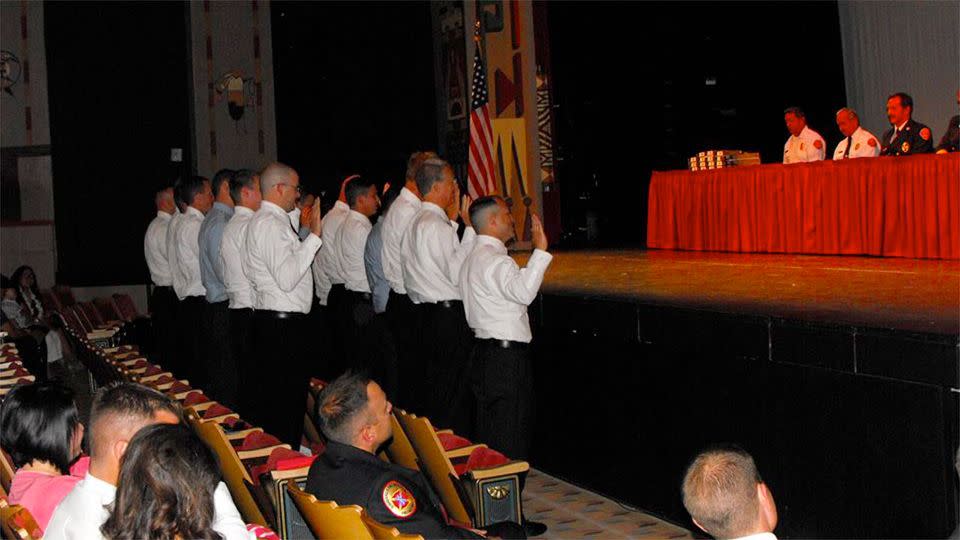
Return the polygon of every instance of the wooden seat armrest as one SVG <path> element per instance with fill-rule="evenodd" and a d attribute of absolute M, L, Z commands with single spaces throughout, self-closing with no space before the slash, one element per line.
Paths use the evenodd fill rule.
<path fill-rule="evenodd" d="M 141 357 L 137 357 L 135 358 L 124 360 L 118 360 L 118 361 L 121 365 L 125 367 L 129 367 L 134 365 L 141 360 L 146 360 L 146 358 Z"/>
<path fill-rule="evenodd" d="M 169 372 L 163 372 L 156 374 L 139 378 L 140 383 L 146 384 L 166 376 L 167 377 L 173 377 L 173 374 Z M 163 383 L 169 386 L 166 387 L 172 386 L 173 382 Z"/>
<path fill-rule="evenodd" d="M 467 473 L 473 480 L 481 480 L 493 478 L 501 476 L 518 475 L 529 471 L 529 464 L 524 461 L 512 461 L 505 464 L 493 467 L 474 469 Z"/>
<path fill-rule="evenodd" d="M 201 421 L 205 423 L 208 422 L 214 422 L 220 424 L 231 418 L 235 418 L 240 421 L 240 416 L 236 413 L 231 413 L 227 414 L 210 418 L 201 418 Z"/>
<path fill-rule="evenodd" d="M 198 413 L 197 416 L 202 418 L 203 415 L 199 413 L 209 408 L 218 402 L 212 400 L 205 402 L 199 403 L 188 406 L 187 408 L 192 410 Z"/>
<path fill-rule="evenodd" d="M 446 434 L 453 435 L 454 433 L 452 429 L 443 429 L 439 430 L 435 430 L 438 435 L 442 434 Z"/>
<path fill-rule="evenodd" d="M 459 448 L 444 452 L 449 459 L 452 459 L 462 457 L 467 457 L 475 450 L 479 448 L 486 448 L 486 444 L 474 444 L 460 448 Z"/>
<path fill-rule="evenodd" d="M 290 444 L 280 444 L 253 450 L 248 450 L 244 451 L 240 450 L 237 451 L 238 457 L 242 460 L 260 457 L 268 457 L 272 452 L 274 450 L 278 448 L 283 448 L 290 449 Z"/>

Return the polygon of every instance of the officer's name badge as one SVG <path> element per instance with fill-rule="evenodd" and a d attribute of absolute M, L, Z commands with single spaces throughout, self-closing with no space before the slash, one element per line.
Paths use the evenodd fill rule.
<path fill-rule="evenodd" d="M 407 488 L 396 481 L 390 481 L 384 486 L 382 494 L 383 501 L 388 510 L 397 517 L 402 518 L 407 518 L 413 515 L 416 510 L 416 500 Z"/>
<path fill-rule="evenodd" d="M 901 151 L 905 153 L 910 151 L 910 144 L 906 141 L 902 143 L 901 147 Z"/>

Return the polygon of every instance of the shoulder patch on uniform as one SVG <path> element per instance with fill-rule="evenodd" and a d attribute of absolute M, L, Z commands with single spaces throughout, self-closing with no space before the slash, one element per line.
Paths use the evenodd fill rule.
<path fill-rule="evenodd" d="M 412 494 L 407 488 L 397 481 L 392 480 L 386 483 L 382 491 L 382 500 L 387 509 L 395 516 L 399 518 L 406 519 L 413 515 L 416 511 L 416 501 Z"/>
<path fill-rule="evenodd" d="M 929 128 L 925 127 L 920 130 L 920 137 L 924 139 L 925 140 L 929 140 L 931 135 Z"/>
<path fill-rule="evenodd" d="M 877 142 L 874 138 L 870 138 L 867 142 L 868 145 L 872 147 L 876 147 L 877 146 Z"/>
<path fill-rule="evenodd" d="M 817 139 L 818 140 L 815 140 L 813 144 L 815 148 L 820 149 L 821 149 L 823 145 L 821 140 Z"/>

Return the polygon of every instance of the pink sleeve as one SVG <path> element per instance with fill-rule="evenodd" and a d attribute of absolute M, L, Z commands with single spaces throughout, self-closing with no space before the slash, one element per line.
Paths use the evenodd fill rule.
<path fill-rule="evenodd" d="M 83 455 L 70 467 L 69 474 L 71 476 L 79 478 L 83 478 L 89 470 L 90 460 L 90 456 Z"/>

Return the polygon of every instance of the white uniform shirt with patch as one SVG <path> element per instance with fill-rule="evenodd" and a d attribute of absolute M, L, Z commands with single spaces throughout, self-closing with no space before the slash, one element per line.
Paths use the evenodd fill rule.
<path fill-rule="evenodd" d="M 785 164 L 818 161 L 825 158 L 825 143 L 823 138 L 816 132 L 806 125 L 798 136 L 791 136 L 785 144 L 784 148 L 783 163 Z M 817 148 L 817 141 L 819 141 L 819 148 Z"/>
<path fill-rule="evenodd" d="M 854 132 L 849 139 L 845 137 L 837 146 L 833 158 L 835 160 L 842 160 L 848 144 L 848 139 L 852 146 L 849 153 L 846 157 L 851 158 L 874 157 L 878 156 L 880 152 L 880 146 L 875 136 L 871 133 L 859 126 Z"/>

